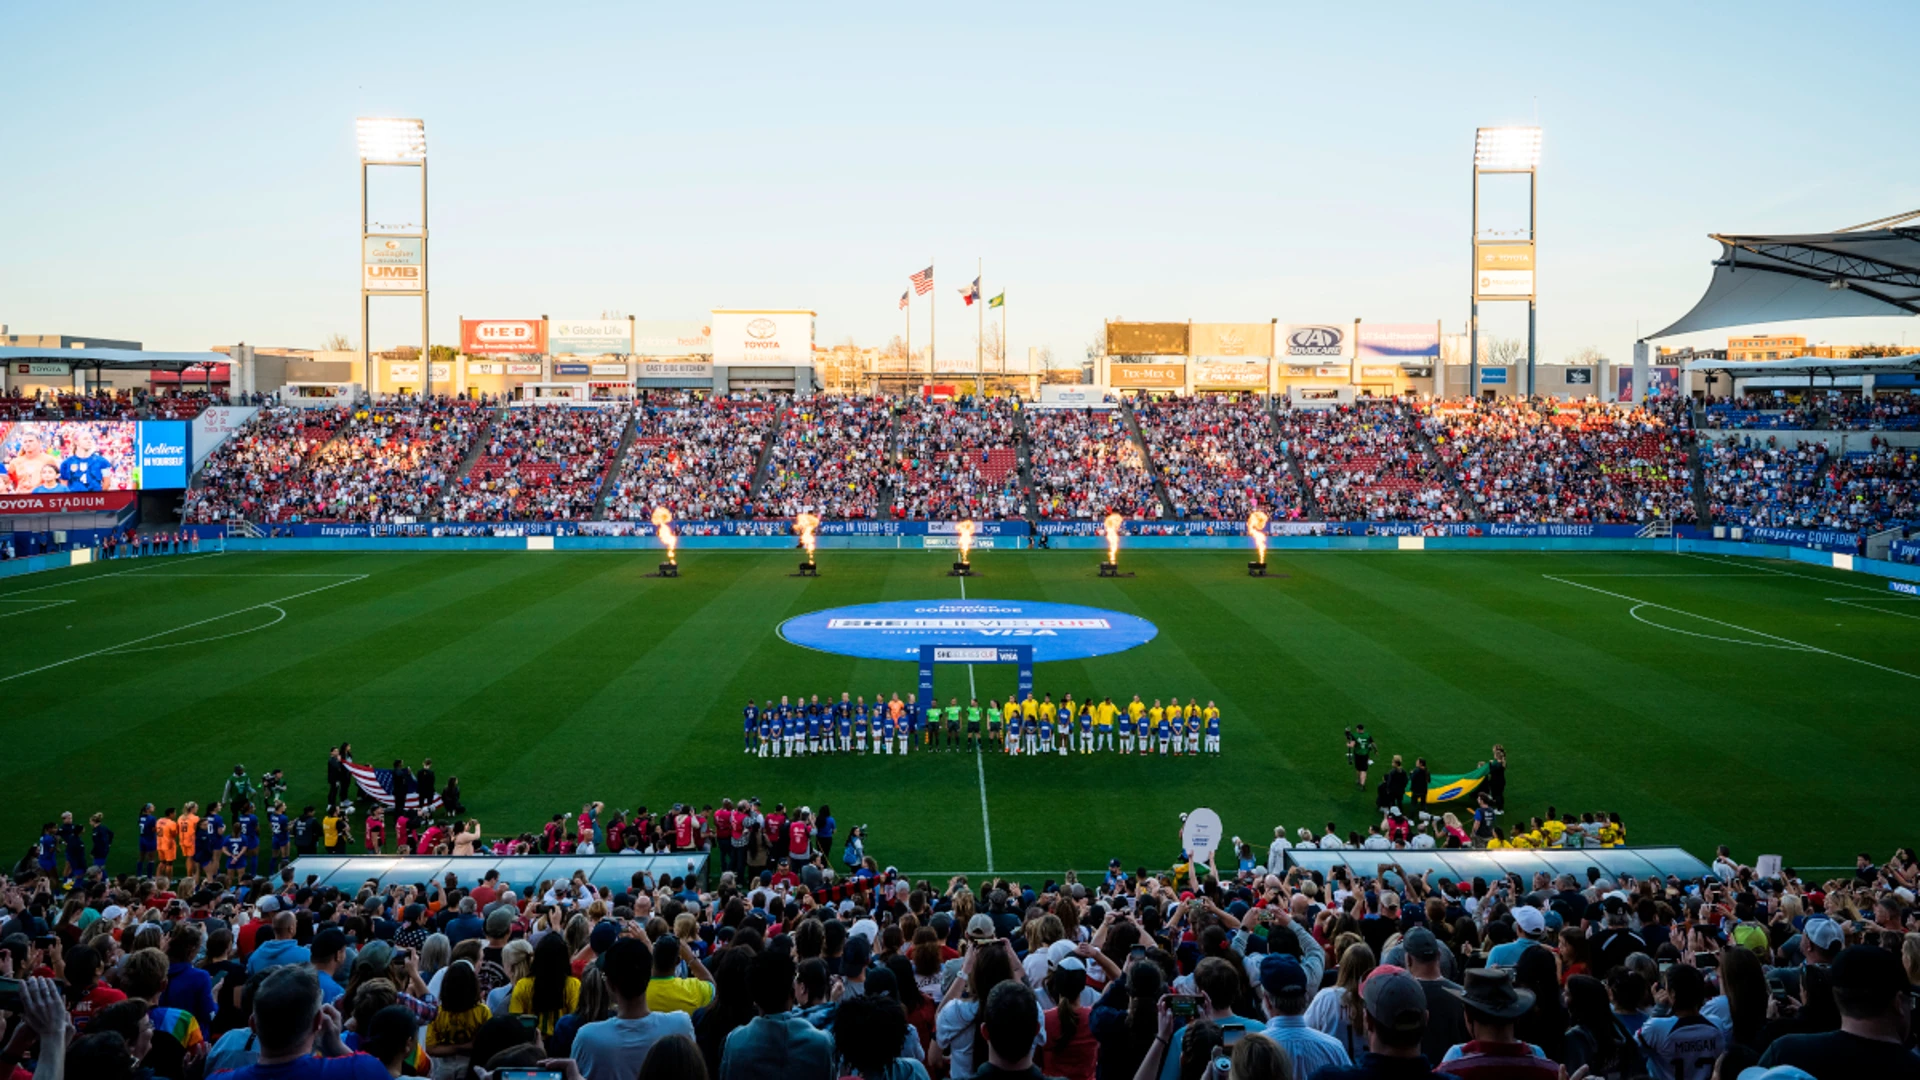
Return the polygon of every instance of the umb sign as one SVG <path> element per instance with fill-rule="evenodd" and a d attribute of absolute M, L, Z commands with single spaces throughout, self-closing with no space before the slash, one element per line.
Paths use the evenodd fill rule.
<path fill-rule="evenodd" d="M 1199 861 L 1207 860 L 1219 850 L 1223 841 L 1223 827 L 1219 814 L 1207 808 L 1198 808 L 1187 815 L 1182 831 L 1182 843 L 1184 849 L 1192 860 Z"/>
<path fill-rule="evenodd" d="M 1534 294 L 1534 246 L 1528 243 L 1475 244 L 1475 293 L 1477 298 L 1524 299 Z"/>
<path fill-rule="evenodd" d="M 546 333 L 544 320 L 533 319 L 529 320 L 461 320 L 461 351 L 470 355 L 510 355 L 515 354 L 534 355 L 546 352 Z"/>
<path fill-rule="evenodd" d="M 370 292 L 418 293 L 422 288 L 424 277 L 424 257 L 423 240 L 416 238 L 374 236 L 363 238 L 363 288 Z"/>

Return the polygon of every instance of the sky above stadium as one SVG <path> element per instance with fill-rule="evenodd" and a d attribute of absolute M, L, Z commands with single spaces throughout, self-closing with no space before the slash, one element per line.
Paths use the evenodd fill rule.
<path fill-rule="evenodd" d="M 973 356 L 975 321 L 958 294 L 984 258 L 986 296 L 1005 290 L 1013 355 L 1041 346 L 1076 362 L 1105 318 L 1466 323 L 1468 308 L 1471 144 L 1476 125 L 1539 123 L 1545 130 L 1539 213 L 1539 343 L 1550 361 L 1589 345 L 1624 361 L 1634 339 L 1684 314 L 1707 285 L 1713 232 L 1821 231 L 1920 207 L 1920 152 L 1899 109 L 1920 9 L 1909 3 L 1648 5 L 783 5 L 713 9 L 694 5 L 6 5 L 8 166 L 0 174 L 9 256 L 0 262 L 0 320 L 14 332 L 87 334 L 189 349 L 233 342 L 314 347 L 333 332 L 358 341 L 355 116 L 424 117 L 431 151 L 433 341 L 456 343 L 458 317 L 698 319 L 713 307 L 813 307 L 821 343 L 880 344 L 902 331 L 906 276 L 936 258 L 941 354 Z M 1795 326 L 1815 340 L 1898 342 L 1912 320 L 1853 320 Z M 375 347 L 418 340 L 414 301 L 376 303 Z M 1524 304 L 1485 309 L 1488 333 L 1524 336 Z M 913 311 L 916 347 L 928 332 L 924 298 Z M 1673 342 L 1718 346 L 1721 332 Z"/>

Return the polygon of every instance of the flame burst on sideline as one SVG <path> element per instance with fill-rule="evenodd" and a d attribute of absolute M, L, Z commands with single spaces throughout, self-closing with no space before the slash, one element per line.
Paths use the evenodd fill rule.
<path fill-rule="evenodd" d="M 816 515 L 803 512 L 796 516 L 793 526 L 807 554 L 809 563 L 813 563 L 816 546 L 816 531 L 821 521 Z"/>
<path fill-rule="evenodd" d="M 1117 553 L 1124 520 L 1118 513 L 1110 513 L 1104 518 L 1103 525 L 1107 541 L 1109 557 L 1108 562 L 1117 565 Z"/>
<path fill-rule="evenodd" d="M 1247 531 L 1257 547 L 1257 561 L 1262 564 L 1266 564 L 1267 556 L 1268 537 L 1265 530 L 1270 518 L 1266 512 L 1256 509 L 1251 513 L 1247 522 Z"/>
<path fill-rule="evenodd" d="M 970 551 L 977 528 L 976 523 L 970 520 L 963 520 L 955 524 L 955 530 L 958 540 L 961 562 L 970 563 Z"/>
<path fill-rule="evenodd" d="M 668 508 L 658 507 L 652 512 L 651 520 L 656 529 L 656 536 L 666 546 L 668 563 L 677 563 L 677 535 L 671 527 L 672 513 Z"/>

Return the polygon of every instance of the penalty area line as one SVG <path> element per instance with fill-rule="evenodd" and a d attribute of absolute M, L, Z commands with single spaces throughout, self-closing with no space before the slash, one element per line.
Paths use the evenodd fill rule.
<path fill-rule="evenodd" d="M 367 579 L 370 575 L 362 574 L 329 584 L 245 607 L 130 640 L 24 671 L 0 677 L 1 684 L 95 657 L 127 651 L 145 651 L 131 648 L 149 641 L 260 609 L 276 609 L 282 603 Z M 281 619 L 277 619 L 269 625 L 277 624 Z M 264 625 L 253 629 L 266 629 Z"/>

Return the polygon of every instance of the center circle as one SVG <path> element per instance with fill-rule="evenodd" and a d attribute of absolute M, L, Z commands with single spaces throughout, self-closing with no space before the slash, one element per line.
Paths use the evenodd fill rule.
<path fill-rule="evenodd" d="M 1157 626 L 1137 616 L 1087 606 L 1007 600 L 963 600 L 952 599 L 881 602 L 826 609 L 790 618 L 779 626 L 780 637 L 793 644 L 820 651 L 863 658 L 918 661 L 922 645 L 1029 645 L 1036 663 L 1088 658 L 1119 652 L 1147 643 L 1157 635 Z"/>

